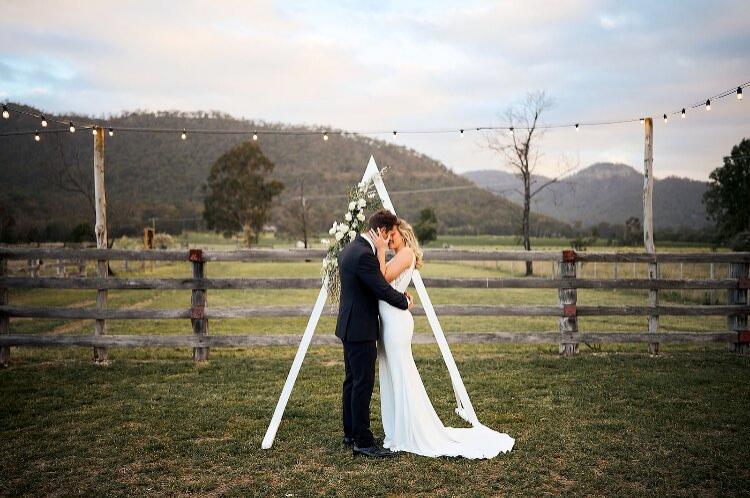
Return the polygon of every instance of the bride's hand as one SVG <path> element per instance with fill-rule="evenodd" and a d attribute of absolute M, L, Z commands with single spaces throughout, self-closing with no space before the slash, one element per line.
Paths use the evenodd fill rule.
<path fill-rule="evenodd" d="M 371 228 L 368 232 L 373 241 L 377 251 L 383 253 L 387 250 L 390 239 L 390 236 L 383 236 L 387 233 L 384 229 L 380 229 L 379 228 L 377 232 Z"/>

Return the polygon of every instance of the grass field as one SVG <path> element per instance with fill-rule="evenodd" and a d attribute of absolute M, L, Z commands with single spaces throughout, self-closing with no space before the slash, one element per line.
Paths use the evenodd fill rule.
<path fill-rule="evenodd" d="M 455 357 L 481 421 L 516 438 L 515 450 L 492 460 L 430 459 L 402 453 L 393 461 L 377 462 L 355 459 L 340 444 L 340 349 L 332 347 L 313 348 L 308 355 L 273 448 L 261 451 L 260 443 L 294 352 L 293 348 L 270 348 L 247 351 L 215 350 L 208 365 L 195 366 L 184 351 L 161 350 L 114 352 L 112 364 L 104 369 L 88 364 L 89 350 L 19 350 L 11 368 L 0 371 L 1 415 L 0 463 L 3 469 L 3 494 L 54 495 L 211 494 L 279 496 L 341 495 L 364 496 L 391 494 L 458 496 L 572 494 L 609 496 L 664 495 L 722 495 L 747 493 L 750 421 L 747 359 L 713 348 L 676 348 L 658 358 L 619 349 L 561 359 L 552 347 L 500 346 L 454 346 Z M 454 401 L 445 369 L 434 346 L 415 347 L 419 368 L 438 413 L 446 424 L 463 425 L 451 412 Z M 377 389 L 373 404 L 374 432 L 382 434 L 377 415 Z"/>
<path fill-rule="evenodd" d="M 288 347 L 212 350 L 208 364 L 194 365 L 187 349 L 111 349 L 109 367 L 91 366 L 89 349 L 53 349 L 13 348 L 11 367 L 0 371 L 0 442 L 3 495 L 176 494 L 298 496 L 321 495 L 365 496 L 388 494 L 461 496 L 571 494 L 601 495 L 714 495 L 747 494 L 750 481 L 748 438 L 750 434 L 750 360 L 727 352 L 722 344 L 691 346 L 663 345 L 660 357 L 648 357 L 645 345 L 611 345 L 592 350 L 582 345 L 577 358 L 559 358 L 555 344 L 540 346 L 496 345 L 456 345 L 452 349 L 480 421 L 517 438 L 513 452 L 488 461 L 425 458 L 404 454 L 389 462 L 358 461 L 340 445 L 340 388 L 343 372 L 340 347 L 313 347 L 308 354 L 273 449 L 263 452 L 260 443 L 295 351 Z M 557 304 L 556 290 L 492 289 L 427 289 L 434 303 L 499 304 Z M 452 412 L 454 400 L 447 373 L 435 345 L 414 347 L 418 366 L 437 411 L 447 425 L 464 425 Z M 542 317 L 439 317 L 446 332 L 556 330 L 557 319 Z M 295 304 L 313 305 L 317 290 L 209 291 L 209 306 Z M 319 262 L 207 264 L 207 276 L 318 276 Z M 212 320 L 210 334 L 301 334 L 307 318 L 287 318 Z M 189 307 L 190 291 L 110 291 L 109 307 Z M 520 276 L 521 263 L 427 263 L 423 276 Z M 93 306 L 94 291 L 11 291 L 11 304 Z M 190 334 L 190 324 L 186 320 L 108 321 L 110 334 Z M 94 327 L 91 321 L 13 319 L 11 333 L 90 334 Z M 579 290 L 579 304 L 646 304 L 644 291 Z M 579 330 L 644 330 L 646 317 L 582 317 Z M 660 317 L 662 330 L 724 330 L 725 320 L 720 317 Z M 122 275 L 189 276 L 188 264 L 157 264 L 153 270 L 132 266 L 127 273 L 118 262 L 114 269 Z M 703 291 L 661 293 L 661 303 L 704 304 L 709 296 Z M 708 276 L 708 265 L 664 265 L 661 276 Z M 620 265 L 620 276 L 645 276 L 644 265 Z M 322 318 L 317 334 L 332 334 L 334 319 Z M 375 432 L 379 434 L 377 387 L 372 407 Z M 416 332 L 429 332 L 425 317 L 416 317 Z M 550 263 L 536 264 L 537 275 L 551 275 Z M 612 276 L 612 266 L 599 264 L 597 276 Z M 206 236 L 201 242 L 221 247 L 221 241 Z M 717 265 L 716 276 L 726 276 L 726 265 Z M 464 245 L 484 249 L 495 246 L 475 245 L 470 238 Z M 582 273 L 592 277 L 593 266 L 586 264 Z"/>

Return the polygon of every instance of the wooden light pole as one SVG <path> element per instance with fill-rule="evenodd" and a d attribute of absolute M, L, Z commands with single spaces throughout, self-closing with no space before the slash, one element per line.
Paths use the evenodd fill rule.
<path fill-rule="evenodd" d="M 643 208 L 643 232 L 645 249 L 647 253 L 654 254 L 655 250 L 653 235 L 653 212 L 652 208 L 653 188 L 653 119 L 649 117 L 644 119 L 645 139 L 644 161 Z M 659 315 L 649 314 L 648 319 L 648 332 L 654 334 L 658 332 Z M 658 306 L 658 290 L 655 288 L 650 288 L 648 298 L 648 305 L 653 307 Z M 654 279 L 658 278 L 658 264 L 654 261 L 648 263 L 648 275 L 649 279 Z M 659 351 L 659 342 L 649 342 L 649 354 L 656 355 Z"/>
<path fill-rule="evenodd" d="M 95 234 L 98 249 L 107 249 L 107 230 L 104 155 L 104 129 L 98 126 L 94 131 L 94 152 L 93 156 L 95 203 Z M 93 363 L 98 364 L 106 364 L 108 359 L 107 349 L 103 347 L 94 347 Z M 98 289 L 96 306 L 97 310 L 105 310 L 107 302 L 107 289 Z M 103 278 L 108 276 L 108 269 L 107 260 L 97 260 L 97 277 Z M 100 336 L 106 334 L 106 323 L 104 319 L 96 319 L 95 326 L 95 335 Z"/>

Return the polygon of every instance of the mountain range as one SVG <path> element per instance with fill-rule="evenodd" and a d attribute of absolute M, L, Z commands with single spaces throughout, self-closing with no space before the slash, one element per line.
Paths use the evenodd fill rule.
<path fill-rule="evenodd" d="M 613 163 L 596 163 L 547 186 L 533 197 L 531 208 L 533 212 L 553 217 L 571 225 L 592 226 L 600 223 L 621 224 L 633 216 L 642 219 L 643 211 L 642 197 L 643 173 L 628 165 Z M 691 179 L 669 176 L 662 179 L 654 178 L 653 205 L 655 229 L 669 228 L 676 229 L 687 227 L 700 228 L 710 226 L 701 198 L 707 187 L 708 183 Z M 491 170 L 468 171 L 462 175 L 476 184 L 515 203 L 522 203 L 522 183 L 518 176 L 507 171 Z M 553 178 L 543 176 L 533 176 L 532 191 Z"/>
<path fill-rule="evenodd" d="M 303 189 L 309 211 L 307 220 L 315 232 L 322 233 L 346 210 L 348 188 L 360 181 L 370 155 L 374 156 L 379 167 L 387 167 L 384 179 L 399 215 L 415 221 L 421 208 L 433 208 L 437 214 L 439 232 L 459 234 L 476 233 L 507 234 L 517 233 L 522 209 L 518 204 L 476 186 L 468 179 L 454 173 L 441 163 L 411 149 L 358 135 L 331 133 L 328 141 L 322 139 L 323 128 L 243 120 L 218 112 L 157 112 L 135 111 L 103 119 L 88 116 L 47 114 L 47 118 L 121 128 L 187 129 L 187 140 L 181 140 L 179 132 L 159 132 L 115 131 L 114 136 L 105 136 L 105 167 L 110 234 L 137 233 L 154 218 L 160 229 L 172 227 L 173 231 L 199 223 L 203 210 L 204 184 L 213 163 L 234 146 L 250 138 L 252 130 L 279 131 L 317 131 L 315 135 L 260 134 L 258 145 L 275 166 L 272 176 L 287 186 L 274 206 L 270 222 L 283 231 L 294 233 Z M 31 134 L 0 137 L 0 215 L 13 218 L 18 239 L 61 238 L 80 222 L 90 223 L 94 218 L 91 204 L 93 140 L 90 130 L 81 129 L 71 134 L 66 126 L 51 123 L 47 130 L 60 129 L 61 133 L 43 133 L 38 143 Z M 535 235 L 557 235 L 570 233 L 570 226 L 546 215 L 534 214 L 532 222 Z M 14 113 L 11 119 L 0 119 L 0 133 L 41 129 L 39 119 Z M 197 134 L 189 131 L 198 130 L 244 130 L 244 134 Z M 33 113 L 42 113 L 39 109 L 9 103 Z"/>

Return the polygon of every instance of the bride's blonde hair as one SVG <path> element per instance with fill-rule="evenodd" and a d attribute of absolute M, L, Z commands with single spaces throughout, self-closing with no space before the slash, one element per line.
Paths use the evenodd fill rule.
<path fill-rule="evenodd" d="M 404 243 L 413 250 L 415 257 L 415 268 L 419 269 L 423 267 L 423 252 L 419 245 L 418 240 L 414 232 L 413 228 L 406 220 L 399 218 L 396 228 L 404 239 Z"/>

